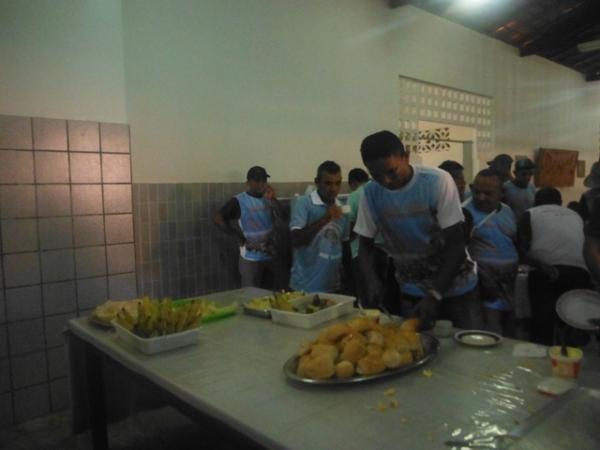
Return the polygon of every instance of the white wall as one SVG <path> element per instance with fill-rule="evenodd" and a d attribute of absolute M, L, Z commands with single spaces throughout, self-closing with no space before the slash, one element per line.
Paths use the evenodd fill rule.
<path fill-rule="evenodd" d="M 0 0 L 0 113 L 14 115 L 75 119 L 112 122 L 126 122 L 124 65 L 123 57 L 121 7 L 121 0 Z"/>
<path fill-rule="evenodd" d="M 368 133 L 385 128 L 396 130 L 398 115 L 398 74 L 494 97 L 497 153 L 528 154 L 541 146 L 584 151 L 589 166 L 597 158 L 600 117 L 600 82 L 585 83 L 580 74 L 538 57 L 519 58 L 517 49 L 412 7 L 389 9 L 383 0 L 180 0 L 168 2 L 161 0 L 0 0 L 0 113 L 131 123 L 134 182 L 242 181 L 248 165 L 265 164 L 276 181 L 312 180 L 316 166 L 326 158 L 339 161 L 345 171 L 360 164 L 358 149 L 361 139 Z M 490 156 L 481 154 L 483 164 Z"/>
<path fill-rule="evenodd" d="M 341 163 L 345 171 L 361 163 L 357 150 L 364 134 L 383 128 L 396 129 L 398 114 L 397 78 L 399 74 L 495 97 L 496 152 L 528 154 L 541 146 L 582 150 L 590 161 L 597 157 L 600 116 L 600 83 L 585 83 L 581 74 L 538 57 L 519 58 L 517 49 L 412 7 L 390 10 L 383 1 L 363 0 L 255 0 L 251 1 L 217 0 L 166 2 L 159 0 L 129 0 L 123 4 L 128 116 L 132 124 L 134 181 L 240 181 L 247 167 L 256 163 L 266 165 L 276 181 L 311 180 L 316 165 L 328 157 Z M 483 164 L 490 155 L 480 155 Z"/>

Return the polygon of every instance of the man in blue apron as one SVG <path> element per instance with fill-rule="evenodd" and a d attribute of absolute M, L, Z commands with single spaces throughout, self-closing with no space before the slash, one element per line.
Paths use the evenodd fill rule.
<path fill-rule="evenodd" d="M 477 264 L 479 281 L 479 291 L 482 302 L 486 330 L 512 336 L 515 330 L 514 303 L 514 285 L 518 267 L 519 257 L 515 244 L 517 236 L 517 228 L 515 216 L 511 208 L 500 201 L 502 194 L 501 181 L 496 173 L 489 168 L 478 173 L 472 184 L 472 197 L 463 208 L 467 224 L 468 247 L 469 253 Z"/>
<path fill-rule="evenodd" d="M 293 203 L 290 223 L 291 237 L 293 249 L 293 262 L 290 285 L 292 289 L 310 292 L 334 292 L 340 290 L 340 270 L 342 269 L 343 251 L 349 252 L 349 219 L 342 211 L 342 207 L 337 197 L 341 188 L 342 176 L 340 166 L 332 161 L 325 161 L 318 168 L 315 182 L 317 189 L 309 194 L 300 197 Z"/>
<path fill-rule="evenodd" d="M 220 209 L 213 215 L 213 221 L 223 231 L 237 238 L 240 246 L 239 270 L 241 278 L 241 287 L 253 286 L 277 289 L 283 289 L 281 273 L 273 262 L 273 213 L 280 213 L 280 206 L 275 197 L 274 192 L 267 183 L 268 174 L 264 168 L 259 166 L 254 166 L 248 170 L 247 175 L 248 190 L 233 197 Z M 266 280 L 270 277 L 271 283 Z"/>
<path fill-rule="evenodd" d="M 365 276 L 370 301 L 375 303 L 382 289 L 381 281 L 373 270 L 374 238 L 380 231 L 384 240 L 384 249 L 393 258 L 396 269 L 396 278 L 401 287 L 400 310 L 403 316 L 415 315 L 421 318 L 426 328 L 439 315 L 450 318 L 459 328 L 480 328 L 482 324 L 481 307 L 476 295 L 477 276 L 474 263 L 469 259 L 465 246 L 463 223 L 464 219 L 456 186 L 450 175 L 441 169 L 409 165 L 409 154 L 399 138 L 389 131 L 382 131 L 364 138 L 361 147 L 361 156 L 374 181 L 365 187 L 354 231 L 360 235 L 359 252 L 359 263 Z"/>

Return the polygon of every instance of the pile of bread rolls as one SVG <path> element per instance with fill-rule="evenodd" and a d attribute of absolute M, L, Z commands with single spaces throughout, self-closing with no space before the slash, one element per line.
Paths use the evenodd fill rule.
<path fill-rule="evenodd" d="M 304 378 L 319 379 L 326 379 L 333 378 L 344 379 L 357 375 L 365 376 L 378 374 L 388 369 L 394 369 L 411 363 L 423 357 L 423 350 L 420 338 L 416 331 L 419 322 L 411 318 L 400 325 L 393 323 L 379 324 L 377 319 L 359 316 L 347 322 L 334 324 L 323 330 L 317 339 L 312 342 L 304 342 L 299 349 L 299 360 L 297 368 L 297 375 Z"/>

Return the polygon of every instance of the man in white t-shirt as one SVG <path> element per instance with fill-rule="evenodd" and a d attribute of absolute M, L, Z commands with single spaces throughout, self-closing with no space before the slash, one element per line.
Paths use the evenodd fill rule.
<path fill-rule="evenodd" d="M 529 294 L 532 312 L 531 341 L 545 345 L 551 345 L 557 341 L 555 334 L 557 325 L 564 327 L 555 311 L 556 302 L 562 293 L 575 289 L 591 288 L 591 280 L 583 257 L 584 237 L 584 222 L 575 211 L 562 206 L 561 192 L 551 186 L 539 190 L 535 195 L 535 206 L 524 212 L 518 223 L 518 247 L 522 260 L 536 269 L 529 273 Z"/>
<path fill-rule="evenodd" d="M 383 238 L 385 251 L 393 258 L 396 270 L 396 278 L 401 288 L 400 312 L 404 316 L 415 315 L 421 318 L 426 326 L 440 314 L 454 321 L 455 325 L 462 328 L 482 328 L 481 306 L 476 296 L 477 277 L 474 264 L 468 257 L 465 246 L 463 226 L 464 217 L 462 213 L 457 189 L 450 175 L 441 169 L 409 165 L 409 156 L 399 138 L 389 131 L 382 131 L 366 137 L 361 144 L 361 156 L 374 181 L 366 185 L 358 212 L 357 222 L 354 231 L 360 235 L 359 252 L 359 263 L 366 280 L 369 301 L 375 303 L 382 289 L 381 281 L 373 269 L 374 237 L 380 232 Z"/>

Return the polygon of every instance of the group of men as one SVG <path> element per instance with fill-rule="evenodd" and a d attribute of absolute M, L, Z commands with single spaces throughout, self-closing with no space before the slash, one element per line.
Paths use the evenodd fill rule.
<path fill-rule="evenodd" d="M 530 182 L 536 165 L 529 159 L 517 160 L 511 174 L 513 159 L 508 155 L 499 155 L 488 163 L 490 167 L 478 172 L 467 193 L 463 167 L 458 162 L 447 161 L 437 168 L 409 164 L 409 155 L 400 139 L 393 132 L 381 131 L 365 137 L 360 147 L 362 160 L 371 177 L 362 169 L 353 169 L 348 176 L 352 192 L 344 206 L 338 198 L 342 184 L 341 167 L 333 161 L 325 161 L 318 167 L 315 179 L 316 190 L 293 201 L 289 226 L 293 257 L 289 288 L 309 292 L 334 292 L 343 289 L 340 276 L 343 267 L 362 305 L 376 307 L 389 297 L 390 285 L 395 284 L 399 292 L 386 306 L 405 317 L 418 316 L 426 328 L 437 318 L 448 318 L 459 328 L 486 329 L 504 334 L 514 334 L 514 286 L 519 262 L 533 267 L 529 281 L 532 310 L 531 338 L 536 342 L 550 344 L 555 338 L 557 318 L 553 306 L 561 292 L 590 286 L 590 277 L 583 258 L 583 220 L 576 211 L 562 206 L 560 192 L 549 186 L 536 191 Z M 269 176 L 263 167 L 253 167 L 247 172 L 248 191 L 237 195 L 214 215 L 215 223 L 238 238 L 240 245 L 240 272 L 243 286 L 260 285 L 263 273 L 271 271 L 274 289 L 286 288 L 281 271 L 282 265 L 270 247 L 276 218 L 281 218 L 281 208 L 266 180 Z"/>

